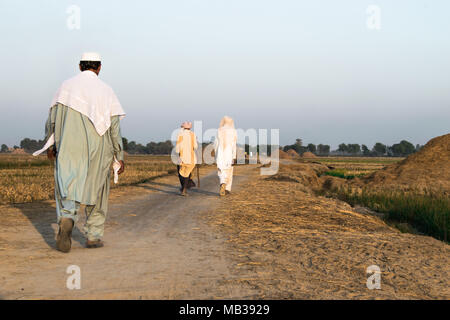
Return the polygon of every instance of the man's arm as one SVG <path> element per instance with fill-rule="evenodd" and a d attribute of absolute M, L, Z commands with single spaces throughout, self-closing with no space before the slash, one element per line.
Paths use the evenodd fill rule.
<path fill-rule="evenodd" d="M 121 164 L 121 168 L 119 169 L 118 174 L 121 174 L 124 170 L 124 161 L 123 142 L 121 134 L 120 125 L 120 117 L 118 116 L 113 116 L 111 119 L 111 128 L 110 132 L 114 151 L 114 154 L 116 158 L 120 163 Z"/>
<path fill-rule="evenodd" d="M 55 128 L 56 110 L 56 106 L 54 106 L 50 109 L 48 118 L 46 122 L 45 129 L 45 137 L 44 141 L 47 141 L 54 132 Z M 49 160 L 52 160 L 56 158 L 56 151 L 55 144 L 48 149 L 47 150 L 47 156 Z"/>

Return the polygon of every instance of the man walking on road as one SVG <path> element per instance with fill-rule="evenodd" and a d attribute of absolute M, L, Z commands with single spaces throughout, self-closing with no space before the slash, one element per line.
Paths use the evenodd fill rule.
<path fill-rule="evenodd" d="M 181 195 L 186 197 L 186 191 L 188 187 L 190 175 L 195 167 L 197 160 L 195 151 L 197 148 L 197 139 L 195 135 L 191 130 L 192 126 L 192 122 L 182 122 L 181 129 L 178 135 L 175 150 L 178 155 L 179 153 L 179 161 L 178 172 L 180 176 L 181 188 Z"/>
<path fill-rule="evenodd" d="M 97 77 L 101 69 L 101 57 L 95 53 L 84 53 L 82 57 L 79 66 L 81 73 L 74 77 L 63 82 L 52 102 L 46 126 L 46 140 L 55 142 L 47 151 L 48 159 L 55 159 L 55 191 L 57 218 L 59 229 L 57 236 L 57 249 L 63 252 L 69 252 L 71 248 L 71 236 L 73 227 L 78 218 L 78 211 L 81 203 L 86 205 L 86 223 L 84 229 L 87 236 L 86 248 L 97 248 L 103 246 L 102 238 L 104 233 L 104 226 L 106 218 L 110 183 L 111 165 L 115 157 L 120 164 L 119 175 L 124 171 L 123 152 L 123 144 L 120 129 L 120 119 L 126 115 L 112 89 Z"/>
<path fill-rule="evenodd" d="M 234 126 L 234 122 L 232 118 L 225 116 L 221 120 L 214 146 L 215 148 L 216 161 L 218 169 L 218 174 L 220 181 L 220 189 L 219 193 L 221 197 L 231 192 L 233 173 L 233 163 L 236 158 L 236 153 L 237 133 Z"/>

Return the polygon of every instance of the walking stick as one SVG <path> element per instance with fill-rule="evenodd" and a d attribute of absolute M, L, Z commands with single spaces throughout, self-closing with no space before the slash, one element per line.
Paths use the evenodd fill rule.
<path fill-rule="evenodd" d="M 198 188 L 200 188 L 200 182 L 199 169 L 199 165 L 197 165 L 197 176 L 198 184 Z"/>

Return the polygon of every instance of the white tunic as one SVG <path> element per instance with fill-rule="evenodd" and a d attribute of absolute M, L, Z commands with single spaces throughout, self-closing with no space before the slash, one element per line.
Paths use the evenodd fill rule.
<path fill-rule="evenodd" d="M 226 125 L 219 128 L 215 142 L 215 150 L 217 167 L 222 170 L 231 168 L 233 163 L 233 159 L 236 159 L 236 153 L 237 133 L 235 129 L 230 126 Z"/>

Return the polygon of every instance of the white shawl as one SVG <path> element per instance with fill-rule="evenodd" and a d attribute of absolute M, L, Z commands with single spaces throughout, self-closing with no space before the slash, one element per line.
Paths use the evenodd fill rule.
<path fill-rule="evenodd" d="M 51 107 L 58 103 L 65 105 L 81 113 L 89 118 L 93 124 L 98 134 L 101 136 L 108 130 L 111 124 L 111 117 L 116 115 L 124 117 L 125 113 L 112 88 L 102 81 L 98 77 L 94 72 L 87 70 L 63 82 L 52 101 Z"/>
<path fill-rule="evenodd" d="M 228 125 L 224 125 L 218 129 L 217 136 L 215 140 L 215 150 L 217 167 L 222 170 L 231 168 L 234 159 L 236 159 L 236 153 L 237 133 L 234 127 Z"/>

